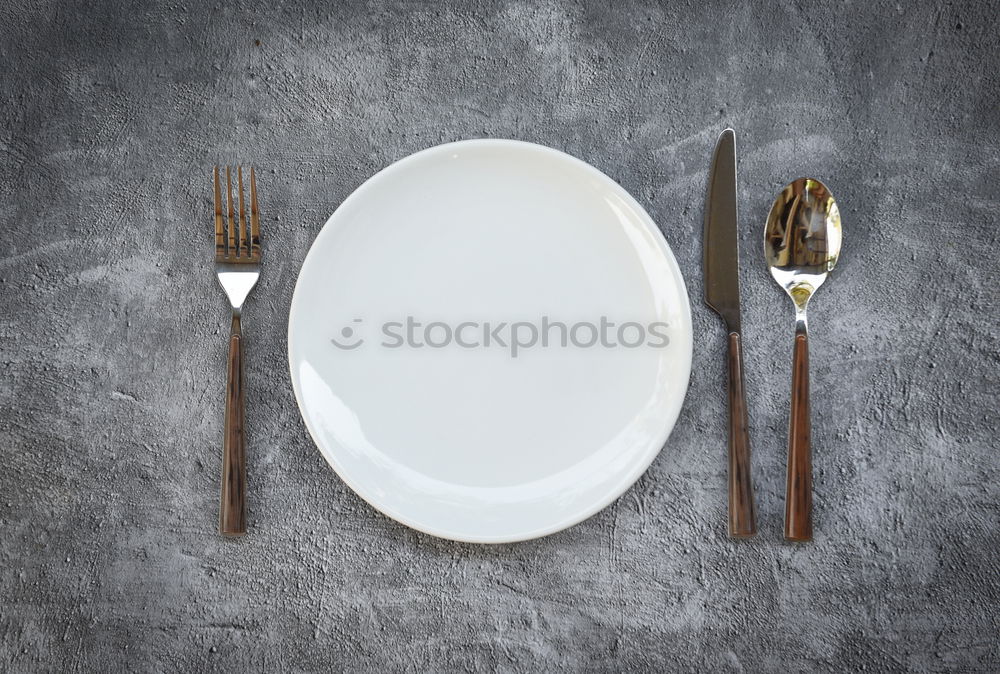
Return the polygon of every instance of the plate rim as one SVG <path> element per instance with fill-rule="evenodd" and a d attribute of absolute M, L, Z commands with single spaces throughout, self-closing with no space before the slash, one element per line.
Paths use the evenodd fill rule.
<path fill-rule="evenodd" d="M 442 539 L 472 544 L 503 544 L 529 541 L 563 531 L 599 513 L 626 493 L 642 476 L 661 452 L 675 427 L 688 393 L 693 365 L 693 327 L 690 296 L 679 264 L 662 231 L 643 206 L 618 182 L 588 162 L 555 148 L 522 140 L 498 138 L 472 138 L 434 145 L 412 153 L 392 162 L 363 181 L 341 202 L 326 220 L 313 239 L 299 268 L 289 306 L 286 348 L 293 393 L 300 416 L 316 449 L 338 477 L 351 491 L 379 513 L 416 531 Z M 299 380 L 293 360 L 293 319 L 303 275 L 314 256 L 317 243 L 340 212 L 369 192 L 382 176 L 399 171 L 429 155 L 460 148 L 466 149 L 479 147 L 514 147 L 547 153 L 563 161 L 567 161 L 605 183 L 634 209 L 642 222 L 651 233 L 665 257 L 683 298 L 681 312 L 689 337 L 689 348 L 684 352 L 683 389 L 660 435 L 621 478 L 615 481 L 604 496 L 555 523 L 517 534 L 471 536 L 428 526 L 373 500 L 322 447 L 304 409 Z"/>

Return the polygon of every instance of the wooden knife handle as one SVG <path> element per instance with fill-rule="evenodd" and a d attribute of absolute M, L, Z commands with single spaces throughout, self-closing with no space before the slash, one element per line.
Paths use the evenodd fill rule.
<path fill-rule="evenodd" d="M 729 447 L 729 533 L 732 537 L 744 538 L 754 536 L 756 531 L 755 509 L 751 476 L 751 459 L 747 410 L 745 398 L 743 374 L 743 357 L 741 339 L 739 332 L 731 332 L 728 339 L 729 353 L 728 357 Z"/>
<path fill-rule="evenodd" d="M 808 336 L 803 328 L 797 331 L 793 353 L 791 411 L 789 423 L 785 521 L 784 538 L 793 541 L 811 541 L 813 532 L 811 516 L 812 502 L 811 435 L 809 391 L 809 363 Z"/>
<path fill-rule="evenodd" d="M 230 335 L 227 380 L 220 508 L 220 534 L 227 536 L 238 536 L 246 533 L 246 464 L 244 423 L 245 419 L 244 404 L 242 346 L 240 316 L 234 313 Z"/>

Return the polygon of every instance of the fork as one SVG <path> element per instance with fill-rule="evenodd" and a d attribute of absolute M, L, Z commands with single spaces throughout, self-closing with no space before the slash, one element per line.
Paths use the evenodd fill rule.
<path fill-rule="evenodd" d="M 228 217 L 224 217 L 220 181 L 220 171 L 217 165 L 214 171 L 215 238 L 216 257 L 215 268 L 220 283 L 232 305 L 232 319 L 229 345 L 223 451 L 219 533 L 226 536 L 238 536 L 246 533 L 246 474 L 243 354 L 241 330 L 241 314 L 243 303 L 259 278 L 261 254 L 258 205 L 254 169 L 250 168 L 250 215 L 248 232 L 245 204 L 242 166 L 237 167 L 239 221 L 235 220 L 231 169 L 228 165 L 225 170 Z"/>

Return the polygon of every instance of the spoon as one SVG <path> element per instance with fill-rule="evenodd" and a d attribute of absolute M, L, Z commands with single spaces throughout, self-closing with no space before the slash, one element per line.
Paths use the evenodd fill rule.
<path fill-rule="evenodd" d="M 808 360 L 807 307 L 814 292 L 823 284 L 839 257 L 842 236 L 839 209 L 829 189 L 820 180 L 801 178 L 787 185 L 774 202 L 765 225 L 764 254 L 772 276 L 791 298 L 796 306 L 795 342 L 793 352 L 791 407 L 789 423 L 785 521 L 784 534 L 786 539 L 794 541 L 808 541 L 812 539 L 811 509 L 812 505 L 811 436 Z"/>

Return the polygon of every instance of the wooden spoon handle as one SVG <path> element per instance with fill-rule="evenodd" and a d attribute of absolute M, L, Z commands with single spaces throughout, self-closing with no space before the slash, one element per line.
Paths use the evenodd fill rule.
<path fill-rule="evenodd" d="M 786 539 L 793 541 L 811 541 L 813 532 L 811 516 L 812 502 L 811 435 L 809 391 L 809 359 L 808 338 L 804 328 L 796 332 L 793 354 L 791 408 L 789 426 L 785 521 L 784 534 Z"/>
<path fill-rule="evenodd" d="M 731 331 L 728 342 L 729 347 L 728 368 L 729 376 L 728 387 L 729 417 L 729 536 L 743 538 L 754 536 L 756 532 L 755 511 L 751 473 L 750 447 L 742 365 L 743 358 L 740 333 Z"/>

